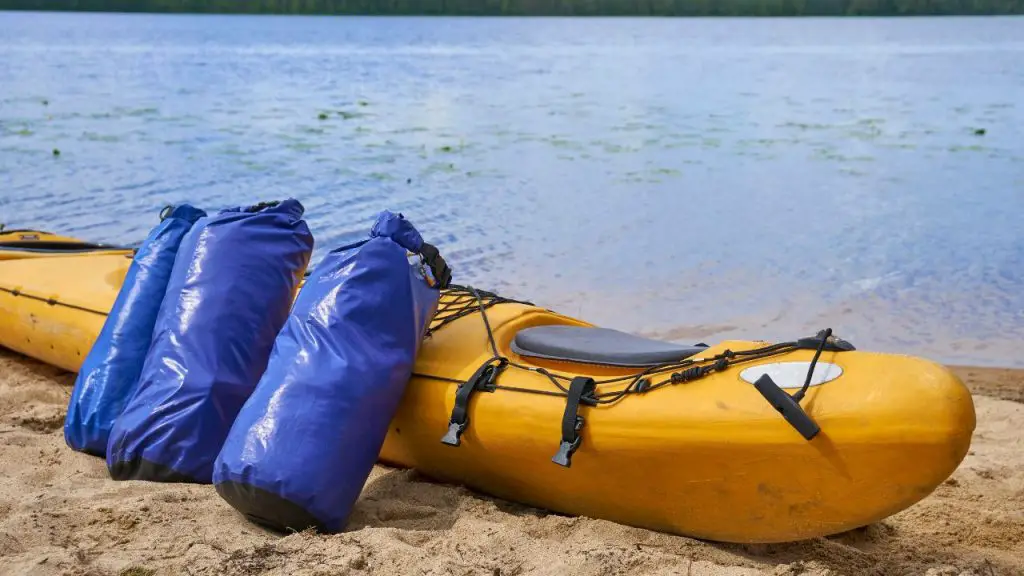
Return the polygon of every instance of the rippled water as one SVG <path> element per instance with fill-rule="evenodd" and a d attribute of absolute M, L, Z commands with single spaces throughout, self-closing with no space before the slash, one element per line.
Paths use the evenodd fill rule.
<path fill-rule="evenodd" d="M 0 222 L 62 231 L 97 241 L 130 242 L 142 239 L 164 204 L 188 200 L 210 209 L 293 195 L 303 202 L 320 252 L 364 234 L 378 209 L 403 210 L 454 264 L 457 281 L 494 289 L 608 326 L 685 341 L 723 337 L 787 339 L 830 326 L 862 348 L 923 354 L 944 361 L 1024 366 L 1024 18 L 806 19 L 521 19 L 339 18 L 0 13 Z"/>

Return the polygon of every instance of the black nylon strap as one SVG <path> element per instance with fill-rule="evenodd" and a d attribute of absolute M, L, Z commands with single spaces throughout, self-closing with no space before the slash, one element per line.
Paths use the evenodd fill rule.
<path fill-rule="evenodd" d="M 596 400 L 593 395 L 596 383 L 592 377 L 575 377 L 570 383 L 565 410 L 563 414 L 561 442 L 557 454 L 551 459 L 555 463 L 565 467 L 571 467 L 571 458 L 580 445 L 581 439 L 578 433 L 583 427 L 586 420 L 577 414 L 581 403 L 588 405 L 596 405 Z"/>
<path fill-rule="evenodd" d="M 437 248 L 431 244 L 423 242 L 420 252 L 429 267 L 430 267 L 434 277 L 441 289 L 448 288 L 451 282 L 452 276 L 451 270 Z"/>
<path fill-rule="evenodd" d="M 445 444 L 458 447 L 461 443 L 461 436 L 468 425 L 468 404 L 471 396 L 478 390 L 492 393 L 495 389 L 495 378 L 507 364 L 507 360 L 503 358 L 492 358 L 478 369 L 470 379 L 460 385 L 456 393 L 455 402 L 450 418 L 448 431 L 440 441 Z"/>

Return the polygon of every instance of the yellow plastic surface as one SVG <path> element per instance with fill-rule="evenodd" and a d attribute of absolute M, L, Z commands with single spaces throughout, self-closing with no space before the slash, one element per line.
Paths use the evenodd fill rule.
<path fill-rule="evenodd" d="M 830 534 L 875 522 L 920 501 L 951 474 L 967 453 L 975 423 L 974 404 L 965 386 L 945 367 L 914 357 L 858 351 L 822 354 L 820 361 L 838 364 L 844 371 L 837 379 L 810 388 L 801 405 L 823 430 L 813 441 L 804 440 L 739 374 L 743 368 L 760 363 L 811 360 L 812 350 L 801 350 L 717 372 L 690 383 L 671 385 L 628 397 L 615 404 L 579 409 L 586 422 L 570 469 L 551 462 L 559 444 L 564 398 L 504 390 L 476 393 L 469 404 L 469 425 L 458 448 L 442 445 L 458 384 L 415 375 L 393 421 L 380 456 L 385 463 L 415 468 L 439 480 L 465 484 L 484 493 L 548 509 L 713 540 L 740 542 L 782 542 Z M 130 260 L 123 256 L 92 256 L 0 262 L 0 344 L 69 370 L 77 370 L 103 323 L 101 315 L 26 298 L 29 293 L 99 311 L 109 310 Z M 438 330 L 424 342 L 414 372 L 465 381 L 491 354 L 482 318 L 476 312 Z M 501 353 L 516 362 L 532 364 L 511 351 L 510 343 L 517 330 L 541 324 L 588 324 L 529 305 L 500 304 L 486 310 Z M 498 379 L 500 385 L 542 390 L 555 390 L 545 376 L 509 367 Z M 627 375 L 631 370 L 551 361 L 545 367 L 567 375 Z M 725 341 L 700 356 L 763 346 L 763 342 Z M 17 297 L 4 290 L 14 287 L 23 294 Z M 622 384 L 608 384 L 598 390 L 615 389 Z"/>
<path fill-rule="evenodd" d="M 14 230 L 0 231 L 0 261 L 13 259 L 34 258 L 48 258 L 89 253 L 96 254 L 131 254 L 132 250 L 115 247 L 97 247 L 89 245 L 83 243 L 83 247 L 71 252 L 67 251 L 67 244 L 82 243 L 80 239 L 51 233 L 42 230 Z M 62 246 L 64 250 L 55 250 L 55 246 Z"/>
<path fill-rule="evenodd" d="M 32 258 L 0 261 L 0 345 L 73 372 L 77 371 L 96 338 L 117 295 L 131 261 L 130 253 L 44 258 Z"/>

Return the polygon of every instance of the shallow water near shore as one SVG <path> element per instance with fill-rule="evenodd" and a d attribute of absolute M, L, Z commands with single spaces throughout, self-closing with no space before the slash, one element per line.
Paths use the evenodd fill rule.
<path fill-rule="evenodd" d="M 12 227 L 39 227 L 98 241 L 129 243 L 142 239 L 166 203 L 189 201 L 210 209 L 290 196 L 303 201 L 319 253 L 364 235 L 378 209 L 403 211 L 453 264 L 457 281 L 495 290 L 611 327 L 684 341 L 742 338 L 791 339 L 828 326 L 861 348 L 920 354 L 945 362 L 1024 367 L 1018 344 L 1024 339 L 1024 87 L 1024 18 L 805 19 L 535 19 L 341 18 L 0 13 L 0 221 Z"/>

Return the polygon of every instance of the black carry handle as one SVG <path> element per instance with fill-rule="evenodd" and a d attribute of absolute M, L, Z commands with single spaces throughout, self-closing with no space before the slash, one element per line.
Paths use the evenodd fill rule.
<path fill-rule="evenodd" d="M 777 385 L 768 374 L 764 374 L 753 384 L 758 392 L 807 440 L 813 439 L 820 431 L 820 427 L 803 409 L 796 400 Z"/>
<path fill-rule="evenodd" d="M 452 278 L 452 273 L 444 258 L 440 255 L 439 251 L 434 245 L 423 242 L 420 252 L 428 266 L 429 266 L 436 281 L 441 289 L 449 288 Z"/>

